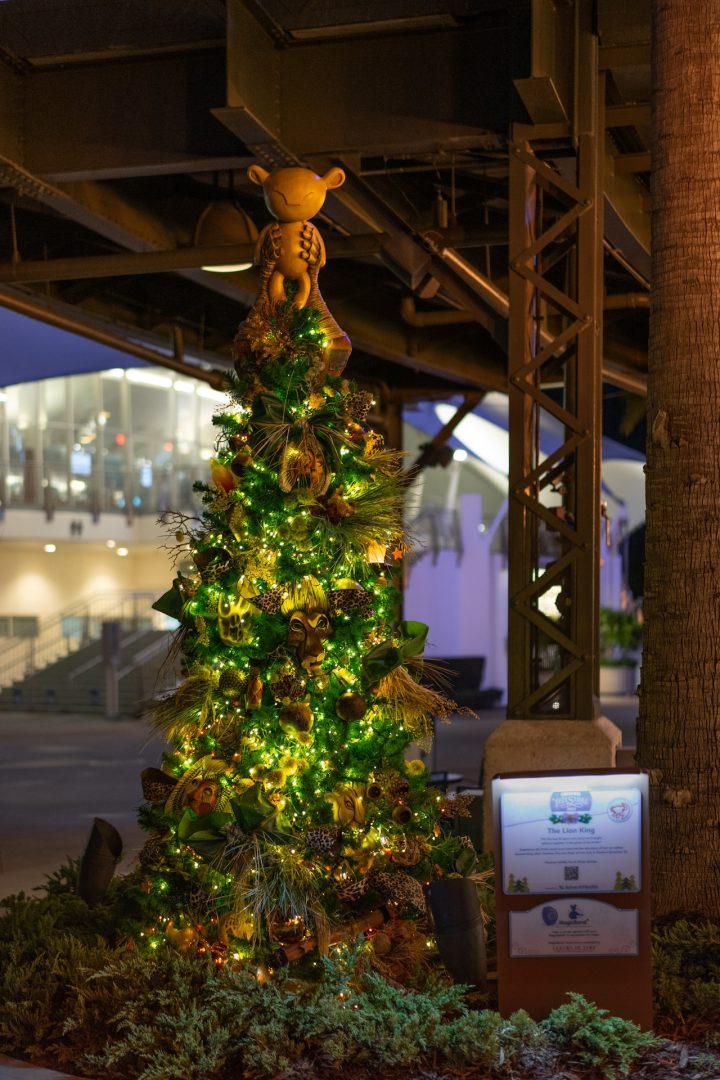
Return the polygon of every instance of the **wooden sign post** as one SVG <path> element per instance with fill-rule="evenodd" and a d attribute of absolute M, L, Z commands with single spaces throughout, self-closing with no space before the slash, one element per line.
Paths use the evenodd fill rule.
<path fill-rule="evenodd" d="M 613 1014 L 634 1021 L 644 1028 L 652 1027 L 648 797 L 648 776 L 639 770 L 596 770 L 503 774 L 492 780 L 496 882 L 499 1010 L 505 1016 L 522 1007 L 537 1020 L 567 1000 L 567 992 L 576 991 Z"/>

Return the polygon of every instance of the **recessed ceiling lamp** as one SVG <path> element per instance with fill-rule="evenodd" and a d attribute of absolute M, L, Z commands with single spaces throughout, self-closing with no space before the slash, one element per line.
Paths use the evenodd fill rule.
<path fill-rule="evenodd" d="M 111 549 L 116 547 L 116 541 L 112 539 L 108 539 L 106 542 L 106 546 Z"/>
<path fill-rule="evenodd" d="M 129 553 L 127 547 L 118 547 L 116 553 L 120 557 L 126 557 Z"/>
<path fill-rule="evenodd" d="M 194 241 L 195 247 L 225 247 L 231 248 L 255 246 L 258 235 L 257 228 L 242 208 L 233 200 L 227 199 L 210 203 L 201 214 L 195 229 Z M 217 265 L 204 265 L 201 269 L 212 272 L 230 273 L 249 269 L 253 265 L 251 257 L 250 261 L 238 261 Z"/>
<path fill-rule="evenodd" d="M 53 553 L 57 551 L 56 544 L 48 543 L 44 545 L 43 551 L 47 553 Z"/>

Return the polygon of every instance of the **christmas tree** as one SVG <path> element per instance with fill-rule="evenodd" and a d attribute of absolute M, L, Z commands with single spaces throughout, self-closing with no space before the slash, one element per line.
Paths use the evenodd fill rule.
<path fill-rule="evenodd" d="M 461 867 L 468 856 L 468 844 L 440 824 L 462 807 L 462 800 L 446 800 L 430 785 L 422 759 L 406 760 L 409 745 L 430 739 L 434 716 L 448 716 L 455 705 L 429 684 L 423 654 L 427 626 L 399 621 L 398 568 L 407 545 L 401 527 L 406 480 L 399 456 L 366 423 L 373 397 L 343 379 L 350 344 L 324 304 L 316 279 L 325 257 L 320 235 L 308 219 L 320 210 L 327 189 L 343 182 L 341 169 L 320 177 L 299 167 L 270 174 L 254 166 L 250 177 L 262 186 L 274 220 L 258 238 L 261 293 L 236 338 L 236 369 L 226 407 L 217 417 L 216 453 L 207 483 L 199 486 L 205 508 L 199 518 L 166 514 L 177 564 L 193 560 L 156 606 L 180 620 L 176 641 L 185 679 L 174 694 L 156 704 L 154 720 L 171 745 L 161 768 L 144 771 L 142 823 L 151 834 L 142 852 L 148 942 L 213 953 L 219 962 L 250 959 L 262 969 L 324 950 L 334 941 L 381 932 L 388 950 L 397 936 L 407 942 L 426 917 L 424 885 Z"/>

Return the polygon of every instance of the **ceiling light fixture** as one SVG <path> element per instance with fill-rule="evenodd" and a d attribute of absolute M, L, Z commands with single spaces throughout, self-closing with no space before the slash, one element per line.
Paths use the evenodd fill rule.
<path fill-rule="evenodd" d="M 127 547 L 118 547 L 116 552 L 119 557 L 126 557 L 129 553 Z"/>
<path fill-rule="evenodd" d="M 232 256 L 232 248 L 254 246 L 258 236 L 257 228 L 247 214 L 234 200 L 226 199 L 210 203 L 203 211 L 199 218 L 195 229 L 194 242 L 196 247 L 207 248 L 228 247 L 228 255 Z M 247 270 L 253 265 L 252 260 L 230 262 L 219 265 L 203 265 L 202 270 L 213 272 L 226 273 Z"/>
<path fill-rule="evenodd" d="M 44 545 L 43 551 L 47 553 L 53 553 L 57 551 L 56 544 L 48 543 Z"/>

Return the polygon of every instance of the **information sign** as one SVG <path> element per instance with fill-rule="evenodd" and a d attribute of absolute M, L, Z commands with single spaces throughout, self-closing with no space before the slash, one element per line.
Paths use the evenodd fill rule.
<path fill-rule="evenodd" d="M 592 778 L 585 777 L 582 787 L 567 789 L 560 784 L 547 786 L 543 791 L 503 791 L 500 796 L 500 814 L 505 893 L 543 894 L 557 892 L 638 892 L 641 887 L 641 794 L 637 787 L 602 788 L 592 782 Z"/>
<path fill-rule="evenodd" d="M 567 993 L 575 990 L 611 1013 L 650 1028 L 652 1021 L 649 854 L 648 841 L 648 776 L 638 769 L 601 769 L 576 772 L 560 771 L 502 775 L 492 780 L 493 823 L 496 881 L 498 996 L 500 1010 L 505 1016 L 521 1008 L 539 1020 L 567 999 Z"/>

